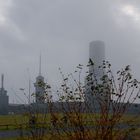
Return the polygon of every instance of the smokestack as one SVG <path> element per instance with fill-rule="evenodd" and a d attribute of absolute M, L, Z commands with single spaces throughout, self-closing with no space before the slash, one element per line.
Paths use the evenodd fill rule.
<path fill-rule="evenodd" d="M 102 41 L 96 40 L 98 41 L 92 41 L 89 46 L 89 57 L 94 63 L 94 70 L 97 77 L 101 77 L 102 73 L 103 75 L 102 71 L 100 71 L 98 67 L 102 65 L 103 61 L 104 59 L 105 61 L 105 45 L 103 41 Z M 89 70 L 92 74 L 93 70 L 93 66 L 90 66 L 89 69 Z"/>

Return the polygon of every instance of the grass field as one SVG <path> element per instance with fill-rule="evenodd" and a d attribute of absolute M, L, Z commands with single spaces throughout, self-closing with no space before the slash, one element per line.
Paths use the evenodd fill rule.
<path fill-rule="evenodd" d="M 28 123 L 29 122 L 29 118 L 27 114 L 24 114 L 20 115 L 0 115 L 0 125 L 7 125 L 11 124 L 11 125 Z M 124 115 L 121 120 L 123 122 L 125 122 L 131 120 L 136 123 L 140 123 L 140 116 L 128 115 Z M 49 114 L 43 115 L 39 114 L 37 115 L 38 121 L 37 119 L 38 123 L 46 122 L 49 123 L 51 119 L 51 115 Z M 85 121 L 86 120 L 92 120 L 92 119 L 95 114 L 81 114 Z M 58 118 L 60 118 L 61 120 L 62 114 L 57 114 Z M 96 114 L 97 117 L 100 115 Z"/>
<path fill-rule="evenodd" d="M 2 131 L 7 130 L 7 126 L 5 125 L 9 125 L 8 128 L 8 130 L 17 129 L 19 128 L 20 124 L 28 124 L 29 122 L 29 118 L 28 114 L 24 114 L 20 115 L 8 115 L 0 116 L 0 131 Z M 124 115 L 121 120 L 121 122 L 129 122 L 131 119 L 131 124 L 135 125 L 136 124 L 140 124 L 140 116 L 135 117 L 134 115 Z M 38 122 L 42 123 L 43 122 L 50 123 L 51 119 L 51 115 L 50 114 L 46 114 L 46 116 L 41 114 L 37 114 Z M 92 119 L 94 114 L 81 114 L 84 119 L 88 120 Z M 136 139 L 137 140 L 140 138 L 140 128 L 138 128 L 134 133 L 134 135 Z M 5 138 L 1 139 L 0 140 L 17 140 L 17 138 L 12 138 L 4 139 Z M 92 125 L 94 124 L 91 124 L 95 122 L 86 123 L 86 125 Z M 62 114 L 57 114 L 57 117 L 58 115 L 61 120 Z M 100 114 L 96 114 L 97 118 L 99 115 Z M 68 139 L 66 138 L 65 138 L 66 140 Z M 45 136 L 48 137 L 50 136 Z"/>
<path fill-rule="evenodd" d="M 4 130 L 9 129 L 7 130 L 12 129 L 16 129 L 17 127 L 17 130 L 20 126 L 21 125 L 27 124 L 29 123 L 29 119 L 28 115 L 24 115 L 26 114 L 22 115 L 1 115 L 0 118 L 0 130 Z M 46 117 L 43 115 L 40 114 L 37 116 L 38 120 L 37 119 L 38 123 L 46 122 L 46 123 L 50 121 L 50 114 L 46 115 Z"/>

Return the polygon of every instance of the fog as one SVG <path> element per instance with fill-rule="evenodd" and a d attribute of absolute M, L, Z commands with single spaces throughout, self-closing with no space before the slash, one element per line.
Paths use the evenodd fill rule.
<path fill-rule="evenodd" d="M 16 97 L 14 91 L 23 99 L 27 100 L 19 88 L 25 88 L 25 92 L 28 92 L 28 85 L 29 77 L 31 78 L 32 86 L 31 91 L 34 92 L 33 84 L 38 73 L 40 51 L 42 55 L 42 74 L 45 78 L 47 82 L 51 84 L 55 90 L 61 80 L 58 68 L 61 67 L 64 73 L 69 73 L 74 71 L 76 66 L 80 63 L 85 64 L 87 63 L 89 54 L 89 43 L 94 40 L 100 40 L 104 41 L 106 48 L 106 59 L 111 61 L 114 72 L 119 69 L 128 64 L 131 65 L 132 72 L 137 79 L 140 79 L 139 71 L 140 67 L 140 38 L 139 40 L 140 32 L 140 0 L 104 0 L 58 0 L 20 0 L 0 0 L 0 74 L 5 73 L 5 87 L 8 91 L 11 103 L 19 103 L 23 102 Z"/>

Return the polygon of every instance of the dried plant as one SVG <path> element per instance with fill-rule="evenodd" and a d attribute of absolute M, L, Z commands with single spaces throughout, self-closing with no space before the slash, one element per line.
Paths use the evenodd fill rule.
<path fill-rule="evenodd" d="M 39 139 L 52 139 L 81 140 L 122 140 L 127 139 L 128 134 L 130 135 L 137 127 L 134 122 L 134 118 L 136 119 L 138 115 L 127 116 L 129 109 L 134 106 L 137 107 L 135 103 L 140 97 L 140 84 L 137 80 L 133 78 L 129 65 L 124 68 L 120 70 L 114 75 L 111 68 L 111 64 L 107 61 L 103 61 L 102 65 L 98 67 L 100 74 L 98 75 L 96 74 L 97 68 L 93 61 L 90 59 L 87 67 L 93 68 L 86 72 L 87 73 L 85 82 L 82 83 L 81 76 L 84 66 L 80 64 L 77 66 L 77 70 L 75 72 L 78 76 L 73 75 L 75 74 L 69 74 L 66 77 L 60 69 L 59 69 L 62 76 L 62 83 L 60 89 L 56 91 L 59 96 L 59 101 L 53 103 L 52 96 L 48 96 L 48 88 L 50 91 L 50 85 L 49 88 L 46 84 L 45 98 L 47 102 L 47 111 L 43 115 L 45 116 L 44 121 L 48 115 L 50 115 L 49 126 L 43 126 L 43 135 Z"/>

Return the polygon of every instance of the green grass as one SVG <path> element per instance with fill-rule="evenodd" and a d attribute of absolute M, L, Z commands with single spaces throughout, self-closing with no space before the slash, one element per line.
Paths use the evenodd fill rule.
<path fill-rule="evenodd" d="M 25 127 L 23 124 L 28 124 L 29 122 L 29 118 L 28 114 L 23 114 L 19 115 L 6 115 L 0 116 L 0 130 L 15 129 L 19 128 L 21 123 L 23 125 L 22 127 L 25 129 L 26 129 L 26 125 Z M 135 117 L 134 115 L 124 115 L 122 119 L 121 118 L 121 122 L 130 122 L 128 121 L 130 120 L 134 121 L 129 123 L 137 124 L 140 124 L 140 116 Z M 50 114 L 46 114 L 46 116 L 41 114 L 37 114 L 36 118 L 38 118 L 37 121 L 39 123 L 50 123 L 51 119 L 51 115 Z M 83 120 L 88 121 L 92 121 L 90 122 L 86 122 L 83 124 L 88 125 L 93 125 L 95 120 L 93 119 L 95 114 L 87 114 L 83 113 L 82 115 L 81 113 Z M 60 119 L 62 118 L 62 114 L 58 113 L 60 114 L 54 114 Z M 75 116 L 75 115 L 76 114 L 72 115 L 72 118 L 76 117 Z M 99 114 L 96 114 L 97 119 L 99 116 Z M 47 125 L 46 127 L 48 127 Z"/>
<path fill-rule="evenodd" d="M 27 123 L 27 117 L 26 117 L 22 115 L 3 115 L 5 116 L 0 116 L 0 130 L 7 129 L 8 128 L 9 129 L 13 129 L 17 127 L 19 127 L 20 124 Z"/>
<path fill-rule="evenodd" d="M 6 126 L 1 126 L 2 125 L 8 125 L 10 124 L 11 126 L 7 128 L 11 130 L 19 128 L 19 124 L 29 123 L 29 118 L 28 114 L 22 114 L 20 115 L 10 115 L 0 116 L 0 132 L 2 129 L 3 131 L 7 130 Z M 137 124 L 139 123 L 140 125 L 140 116 L 135 117 L 134 115 L 124 115 L 122 119 L 121 118 L 121 122 L 126 122 L 130 120 L 133 120 L 133 124 Z M 44 115 L 40 114 L 37 115 L 38 121 L 39 123 L 44 122 L 49 123 L 51 119 L 51 115 L 50 114 L 46 114 L 45 121 L 44 119 Z M 97 119 L 99 116 L 99 114 L 87 114 L 83 113 L 85 114 L 81 114 L 82 116 L 85 120 L 89 120 L 95 116 L 92 115 L 96 115 Z M 140 137 L 140 129 L 137 129 L 133 135 L 135 136 L 133 137 Z M 1 140 L 17 140 L 17 138 L 7 138 L 5 139 L 4 138 L 0 139 Z M 60 119 L 61 119 L 62 115 L 63 114 L 54 114 Z M 90 123 L 85 123 L 85 125 L 93 125 L 94 123 L 95 122 L 88 122 Z M 74 117 L 74 113 L 72 116 Z M 91 120 L 93 121 L 93 119 Z M 48 127 L 47 125 L 46 127 Z M 25 129 L 27 129 L 26 127 Z M 47 135 L 46 137 L 48 137 Z M 67 139 L 66 137 L 65 139 Z"/>
<path fill-rule="evenodd" d="M 27 114 L 22 114 L 20 115 L 0 115 L 0 125 L 5 125 L 12 124 L 10 125 L 19 124 L 27 123 L 29 122 L 29 118 Z M 50 114 L 46 114 L 46 116 L 44 120 L 44 115 L 38 114 L 36 117 L 38 118 L 38 122 L 41 123 L 42 121 L 45 122 L 43 121 L 48 122 L 50 122 L 51 118 L 51 115 Z M 96 115 L 94 114 L 89 114 L 83 113 L 85 114 L 81 114 L 83 118 L 83 119 L 90 120 L 93 118 L 95 117 L 92 117 Z M 136 116 L 132 115 L 124 115 L 122 119 L 121 120 L 123 121 L 134 120 L 133 118 Z M 135 117 L 135 121 L 140 122 L 140 117 L 139 115 L 136 119 Z M 56 114 L 59 119 L 63 118 L 62 117 L 62 114 Z M 99 116 L 99 114 L 96 114 L 97 119 Z M 74 118 L 74 115 L 73 116 Z"/>
<path fill-rule="evenodd" d="M 0 115 L 0 130 L 11 130 L 20 128 L 22 124 L 23 129 L 26 129 L 26 125 L 29 124 L 29 114 L 23 114 L 19 115 Z M 50 114 L 46 114 L 46 117 L 45 114 L 36 114 L 37 122 L 40 123 L 49 123 L 51 119 L 51 115 Z M 61 114 L 58 114 L 59 117 L 61 117 Z"/>

